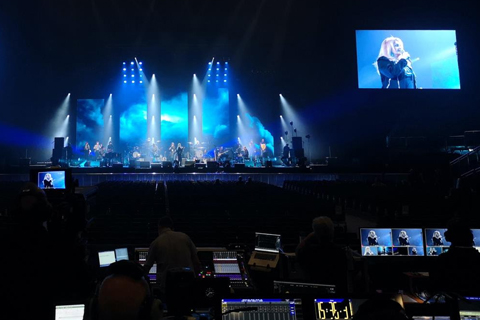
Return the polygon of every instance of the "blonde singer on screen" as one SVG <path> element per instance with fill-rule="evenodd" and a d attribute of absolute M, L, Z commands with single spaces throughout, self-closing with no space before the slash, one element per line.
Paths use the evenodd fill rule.
<path fill-rule="evenodd" d="M 383 40 L 377 60 L 374 65 L 377 69 L 377 71 L 381 78 L 382 85 L 382 89 L 416 89 L 416 77 L 412 67 L 412 63 L 409 53 L 405 51 L 403 41 L 399 38 L 391 36 Z"/>

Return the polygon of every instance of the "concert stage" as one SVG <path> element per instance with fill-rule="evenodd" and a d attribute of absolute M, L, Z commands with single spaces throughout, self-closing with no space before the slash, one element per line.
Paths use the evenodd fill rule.
<path fill-rule="evenodd" d="M 92 186 L 105 181 L 214 181 L 218 179 L 222 181 L 238 181 L 239 177 L 246 181 L 250 178 L 254 181 L 267 183 L 281 188 L 286 180 L 303 181 L 317 181 L 321 180 L 332 181 L 338 180 L 347 181 L 372 181 L 382 173 L 341 167 L 315 164 L 305 167 L 283 167 L 279 166 L 265 167 L 237 167 L 212 169 L 205 166 L 193 166 L 174 168 L 166 168 L 154 165 L 149 168 L 112 167 L 72 168 L 73 179 L 78 180 L 79 186 Z M 9 181 L 29 181 L 29 175 L 30 169 L 40 170 L 43 166 L 36 165 L 27 167 L 12 167 L 0 174 L 0 182 Z M 401 181 L 407 179 L 408 173 L 388 173 L 383 175 L 384 179 L 390 181 Z"/>

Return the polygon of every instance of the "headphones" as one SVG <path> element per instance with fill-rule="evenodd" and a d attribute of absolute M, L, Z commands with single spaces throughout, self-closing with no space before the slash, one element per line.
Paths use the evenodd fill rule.
<path fill-rule="evenodd" d="M 101 289 L 105 281 L 117 276 L 123 276 L 141 282 L 146 282 L 146 294 L 144 299 L 140 305 L 137 318 L 139 320 L 156 320 L 162 318 L 162 304 L 160 300 L 153 297 L 153 295 L 149 279 L 144 272 L 143 267 L 139 264 L 132 261 L 123 260 L 113 263 L 108 267 L 107 274 L 103 281 L 98 284 L 93 297 L 88 304 L 84 319 L 91 320 L 95 320 L 99 319 L 99 298 Z"/>

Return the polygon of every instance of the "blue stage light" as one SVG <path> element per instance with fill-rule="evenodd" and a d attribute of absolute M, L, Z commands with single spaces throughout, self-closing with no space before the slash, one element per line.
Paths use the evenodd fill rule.
<path fill-rule="evenodd" d="M 219 75 L 220 74 L 216 74 L 217 78 Z"/>
<path fill-rule="evenodd" d="M 210 65 L 213 63 L 211 62 L 207 63 Z"/>
<path fill-rule="evenodd" d="M 224 82 L 227 82 L 227 80 L 224 80 Z"/>
<path fill-rule="evenodd" d="M 215 69 L 218 71 L 219 71 L 219 68 Z"/>
<path fill-rule="evenodd" d="M 218 83 L 218 80 L 215 81 Z"/>
<path fill-rule="evenodd" d="M 134 70 L 135 69 L 131 69 L 132 73 Z"/>
<path fill-rule="evenodd" d="M 127 62 L 123 62 L 123 65 L 127 64 L 125 63 Z"/>
<path fill-rule="evenodd" d="M 225 68 L 225 71 L 227 71 L 227 68 Z"/>
<path fill-rule="evenodd" d="M 133 73 L 131 76 L 132 77 L 134 77 Z"/>
<path fill-rule="evenodd" d="M 139 71 L 143 71 L 142 67 L 141 69 L 140 67 Z"/>
<path fill-rule="evenodd" d="M 217 65 L 221 63 L 219 62 L 217 62 Z"/>
<path fill-rule="evenodd" d="M 212 75 L 208 74 L 208 78 L 209 77 Z"/>
<path fill-rule="evenodd" d="M 227 75 L 228 74 L 224 74 L 225 78 Z"/>
<path fill-rule="evenodd" d="M 132 83 L 135 83 L 135 81 L 132 81 Z"/>
<path fill-rule="evenodd" d="M 211 71 L 211 68 L 209 68 L 208 71 Z"/>
<path fill-rule="evenodd" d="M 228 62 L 225 62 L 225 64 L 228 64 Z"/>
<path fill-rule="evenodd" d="M 210 83 L 210 80 L 207 81 Z"/>
<path fill-rule="evenodd" d="M 126 74 L 122 75 L 125 77 L 126 77 Z"/>
<path fill-rule="evenodd" d="M 139 81 L 139 83 L 143 83 L 143 81 Z"/>
<path fill-rule="evenodd" d="M 126 79 L 124 82 L 125 83 L 127 83 Z"/>
<path fill-rule="evenodd" d="M 123 71 L 126 71 L 126 68 L 123 68 Z"/>
<path fill-rule="evenodd" d="M 143 75 L 140 75 L 140 77 L 143 77 Z"/>
<path fill-rule="evenodd" d="M 139 65 L 142 65 L 142 62 L 139 62 Z"/>
<path fill-rule="evenodd" d="M 134 62 L 132 60 L 131 65 L 134 65 Z"/>

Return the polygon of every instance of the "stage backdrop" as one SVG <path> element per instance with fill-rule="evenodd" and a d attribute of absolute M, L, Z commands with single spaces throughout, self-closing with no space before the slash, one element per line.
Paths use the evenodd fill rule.
<path fill-rule="evenodd" d="M 104 120 L 103 109 L 105 104 L 103 99 L 77 99 L 77 124 L 76 126 L 77 130 L 76 134 L 77 148 L 81 151 L 86 142 L 88 142 L 93 151 L 93 147 L 97 141 L 106 145 L 108 141 L 102 141 L 104 138 Z"/>

